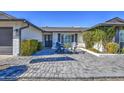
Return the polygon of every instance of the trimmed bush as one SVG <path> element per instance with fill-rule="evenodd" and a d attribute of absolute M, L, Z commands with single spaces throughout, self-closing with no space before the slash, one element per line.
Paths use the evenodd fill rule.
<path fill-rule="evenodd" d="M 30 50 L 32 54 L 36 52 L 37 50 L 38 45 L 38 41 L 36 40 L 30 40 Z"/>
<path fill-rule="evenodd" d="M 106 46 L 107 53 L 112 53 L 113 54 L 117 53 L 119 49 L 119 45 L 117 43 L 111 42 L 109 43 L 107 43 Z"/>
<path fill-rule="evenodd" d="M 83 35 L 83 39 L 85 43 L 86 48 L 89 49 L 87 48 L 92 48 L 94 45 L 93 36 L 93 32 L 91 31 L 86 31 L 88 32 L 84 32 Z"/>
<path fill-rule="evenodd" d="M 100 51 L 94 48 L 89 48 L 88 50 L 92 51 L 96 53 L 100 53 Z"/>
<path fill-rule="evenodd" d="M 36 52 L 37 50 L 38 45 L 38 41 L 36 40 L 32 40 L 34 39 L 30 40 L 23 40 L 21 43 L 21 55 L 24 56 L 29 56 Z"/>
<path fill-rule="evenodd" d="M 29 49 L 30 44 L 28 40 L 23 40 L 21 43 L 21 55 L 26 56 L 27 55 L 31 55 L 30 52 L 30 47 Z"/>
<path fill-rule="evenodd" d="M 38 42 L 38 46 L 37 49 L 38 51 L 42 49 L 43 49 L 43 43 L 42 42 Z"/>
<path fill-rule="evenodd" d="M 67 48 L 71 48 L 71 43 L 64 43 L 64 47 Z"/>
<path fill-rule="evenodd" d="M 124 48 L 122 48 L 121 53 L 124 54 Z"/>

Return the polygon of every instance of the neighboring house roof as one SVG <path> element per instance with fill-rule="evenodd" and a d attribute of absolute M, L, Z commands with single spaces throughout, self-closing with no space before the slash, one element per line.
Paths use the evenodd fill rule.
<path fill-rule="evenodd" d="M 91 27 L 92 28 L 86 29 L 88 30 L 101 26 L 115 26 L 113 25 L 118 26 L 124 26 L 124 19 L 118 17 L 114 17 L 116 18 L 113 18 L 102 23 L 100 23 L 96 25 Z"/>
<path fill-rule="evenodd" d="M 103 24 L 102 22 L 101 25 L 124 25 L 124 19 L 118 18 L 120 17 L 116 17 L 111 19 L 107 21 L 106 20 Z"/>
<path fill-rule="evenodd" d="M 86 30 L 88 28 L 84 27 L 86 28 L 80 27 L 44 27 L 40 28 L 43 29 L 45 33 L 46 32 L 81 32 Z"/>
<path fill-rule="evenodd" d="M 115 22 L 120 23 L 124 23 L 124 19 L 117 17 L 111 19 L 105 22 L 108 23 L 117 23 Z"/>

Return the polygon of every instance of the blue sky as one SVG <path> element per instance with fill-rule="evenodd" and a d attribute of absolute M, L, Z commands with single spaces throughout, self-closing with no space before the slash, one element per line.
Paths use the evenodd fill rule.
<path fill-rule="evenodd" d="M 6 11 L 6 13 L 10 14 L 18 18 L 22 18 L 26 19 L 34 24 L 38 26 L 60 26 L 58 27 L 67 26 L 78 26 L 87 27 L 92 26 L 99 23 L 103 22 L 110 19 L 114 17 L 119 17 L 124 19 L 124 12 L 120 11 L 116 12 L 118 11 L 111 12 L 101 11 L 102 12 L 98 11 L 29 11 L 31 12 L 27 11 Z"/>

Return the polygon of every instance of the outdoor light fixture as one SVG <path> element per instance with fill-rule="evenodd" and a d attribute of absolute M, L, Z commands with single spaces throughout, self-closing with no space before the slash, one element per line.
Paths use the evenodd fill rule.
<path fill-rule="evenodd" d="M 14 35 L 17 36 L 19 35 L 19 29 L 15 29 L 14 31 L 15 31 Z"/>

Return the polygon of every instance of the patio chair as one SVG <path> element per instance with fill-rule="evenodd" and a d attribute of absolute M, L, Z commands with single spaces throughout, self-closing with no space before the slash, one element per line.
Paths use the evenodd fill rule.
<path fill-rule="evenodd" d="M 71 48 L 74 54 L 75 52 L 76 54 L 77 45 L 76 41 L 75 43 L 74 41 L 71 46 Z"/>
<path fill-rule="evenodd" d="M 58 42 L 56 44 L 56 51 L 54 52 L 60 53 L 64 53 L 64 49 L 65 51 L 64 45 Z"/>

